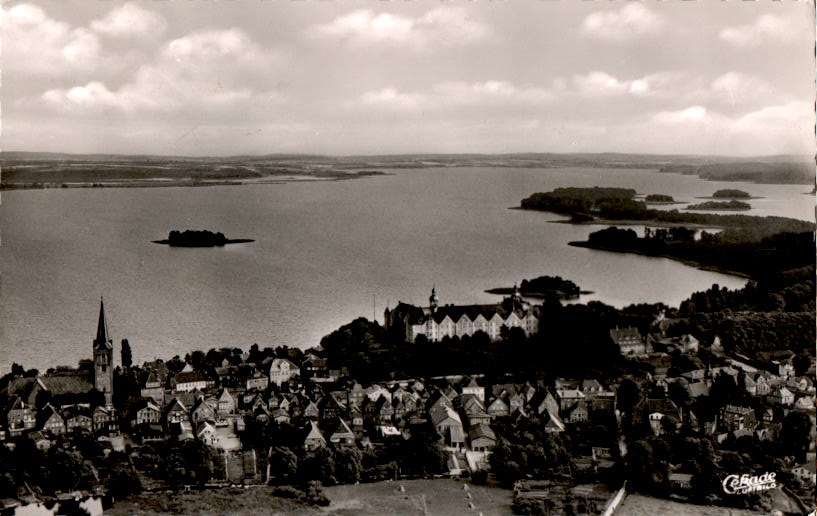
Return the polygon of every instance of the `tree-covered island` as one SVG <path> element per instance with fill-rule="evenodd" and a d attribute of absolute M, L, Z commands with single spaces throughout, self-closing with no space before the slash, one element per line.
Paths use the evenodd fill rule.
<path fill-rule="evenodd" d="M 649 194 L 645 196 L 645 200 L 647 203 L 660 204 L 665 204 L 676 203 L 673 197 L 669 195 L 661 194 Z"/>
<path fill-rule="evenodd" d="M 210 247 L 223 246 L 227 244 L 252 242 L 255 240 L 249 239 L 228 239 L 222 232 L 213 232 L 206 230 L 185 230 L 185 231 L 171 230 L 167 239 L 154 241 L 154 243 L 164 244 L 174 247 Z"/>
<path fill-rule="evenodd" d="M 688 205 L 685 209 L 689 210 L 714 210 L 737 211 L 751 210 L 751 204 L 733 199 L 728 201 L 706 201 L 701 203 Z"/>
<path fill-rule="evenodd" d="M 576 283 L 558 276 L 540 276 L 530 280 L 524 279 L 521 282 L 518 289 L 519 294 L 527 297 L 540 298 L 546 298 L 553 297 L 568 300 L 577 299 L 583 293 L 591 293 L 586 291 L 582 291 Z M 514 287 L 501 287 L 491 289 L 486 291 L 487 293 L 503 295 L 514 294 Z"/>
<path fill-rule="evenodd" d="M 713 193 L 712 197 L 716 199 L 747 199 L 751 198 L 750 194 L 744 191 L 736 189 L 720 189 Z"/>

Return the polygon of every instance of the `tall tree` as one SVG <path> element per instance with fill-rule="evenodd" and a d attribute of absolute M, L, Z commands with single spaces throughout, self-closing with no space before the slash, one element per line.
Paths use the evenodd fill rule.
<path fill-rule="evenodd" d="M 121 359 L 122 367 L 126 369 L 132 367 L 132 351 L 128 341 L 128 339 L 123 339 L 121 343 Z"/>

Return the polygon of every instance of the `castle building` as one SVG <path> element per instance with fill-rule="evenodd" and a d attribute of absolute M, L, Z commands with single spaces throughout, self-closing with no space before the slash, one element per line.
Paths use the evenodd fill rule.
<path fill-rule="evenodd" d="M 538 332 L 540 311 L 538 307 L 532 306 L 523 300 L 514 286 L 514 292 L 500 303 L 483 305 L 440 305 L 436 288 L 432 288 L 428 307 L 420 307 L 400 302 L 393 310 L 386 309 L 384 315 L 386 330 L 401 327 L 405 329 L 405 338 L 407 342 L 414 342 L 418 335 L 425 335 L 428 341 L 435 342 L 442 340 L 446 336 L 450 337 L 472 335 L 479 331 L 485 332 L 492 341 L 498 341 L 502 335 L 502 328 L 521 328 L 527 337 Z"/>
<path fill-rule="evenodd" d="M 106 405 L 111 407 L 113 399 L 113 347 L 112 340 L 109 335 L 105 316 L 103 300 L 101 298 L 97 333 L 93 343 L 94 381 L 94 385 L 95 389 L 104 395 Z"/>

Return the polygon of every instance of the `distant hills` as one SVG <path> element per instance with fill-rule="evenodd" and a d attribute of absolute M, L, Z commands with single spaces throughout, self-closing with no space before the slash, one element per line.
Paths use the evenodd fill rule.
<path fill-rule="evenodd" d="M 331 156 L 307 154 L 278 154 L 213 157 L 60 153 L 8 151 L 0 153 L 0 165 L 2 169 L 2 188 L 31 188 L 87 186 L 153 186 L 239 183 L 291 175 L 331 179 L 342 179 L 375 173 L 372 169 L 386 168 L 399 169 L 445 167 L 557 168 L 568 167 L 650 169 L 658 172 L 690 174 L 713 180 L 814 185 L 815 181 L 814 157 L 789 155 L 743 158 L 720 156 L 674 155 L 651 155 L 616 153 L 590 153 L 568 154 L 541 153 L 487 154 L 419 154 L 352 156 Z"/>

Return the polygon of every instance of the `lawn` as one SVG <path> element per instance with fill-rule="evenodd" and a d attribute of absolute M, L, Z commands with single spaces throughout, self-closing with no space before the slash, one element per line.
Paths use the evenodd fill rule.
<path fill-rule="evenodd" d="M 426 514 L 433 516 L 450 515 L 511 515 L 512 491 L 493 487 L 468 485 L 467 491 L 462 487 L 467 483 L 461 480 L 441 479 L 439 480 L 414 480 L 338 486 L 325 488 L 324 492 L 332 502 L 325 512 L 334 516 L 422 515 L 425 507 Z"/>
<path fill-rule="evenodd" d="M 769 512 L 758 512 L 724 507 L 697 505 L 683 503 L 640 495 L 628 495 L 624 502 L 615 512 L 615 516 L 677 516 L 681 515 L 688 516 L 754 516 L 759 515 L 768 516 Z M 774 496 L 776 508 L 790 510 L 795 508 L 786 504 L 784 500 L 778 500 L 778 496 Z"/>

